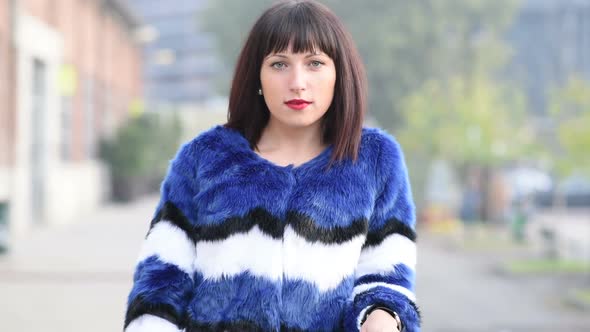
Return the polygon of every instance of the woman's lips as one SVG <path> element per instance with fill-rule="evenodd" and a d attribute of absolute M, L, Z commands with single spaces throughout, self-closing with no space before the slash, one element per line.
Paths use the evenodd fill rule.
<path fill-rule="evenodd" d="M 301 110 L 307 107 L 311 102 L 304 100 L 296 99 L 298 100 L 291 100 L 284 103 L 290 108 L 296 110 Z"/>

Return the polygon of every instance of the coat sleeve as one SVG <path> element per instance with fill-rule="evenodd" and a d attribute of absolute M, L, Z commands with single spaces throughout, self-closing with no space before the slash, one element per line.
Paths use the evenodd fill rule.
<path fill-rule="evenodd" d="M 125 321 L 125 332 L 146 332 L 150 331 L 173 332 L 181 331 L 185 327 L 187 307 L 193 293 L 194 262 L 196 252 L 192 222 L 196 213 L 192 199 L 197 191 L 196 176 L 196 156 L 190 143 L 183 146 L 171 162 L 161 187 L 160 200 L 141 249 L 133 279 L 133 286 L 128 297 Z"/>
<path fill-rule="evenodd" d="M 398 313 L 406 332 L 415 332 L 420 330 L 420 313 L 416 303 L 414 291 L 416 259 L 415 209 L 403 153 L 398 143 L 390 135 L 384 134 L 376 169 L 378 175 L 377 182 L 378 194 L 370 220 L 367 237 L 362 249 L 355 275 L 355 285 L 353 291 L 352 305 L 345 318 L 346 331 L 360 331 L 361 322 L 367 310 L 373 306 L 384 306 Z"/>

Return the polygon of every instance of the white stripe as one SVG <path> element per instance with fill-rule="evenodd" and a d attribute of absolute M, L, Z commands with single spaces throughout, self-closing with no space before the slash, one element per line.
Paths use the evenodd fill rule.
<path fill-rule="evenodd" d="M 339 285 L 344 278 L 355 275 L 354 274 L 364 239 L 364 235 L 359 235 L 348 241 L 341 244 L 326 244 L 319 242 L 312 243 L 301 237 L 291 228 L 287 226 L 284 236 L 284 272 L 286 278 L 295 279 L 301 279 L 310 282 L 315 283 L 321 293 L 333 289 Z"/>
<path fill-rule="evenodd" d="M 405 236 L 398 234 L 392 234 L 384 239 L 380 245 L 372 247 L 368 247 L 363 250 L 360 257 L 356 271 L 356 277 L 359 278 L 364 275 L 371 274 L 377 274 L 391 272 L 396 264 L 403 263 L 415 271 L 417 257 L 416 250 L 416 244 Z"/>
<path fill-rule="evenodd" d="M 361 323 L 362 319 L 364 316 L 367 310 L 371 308 L 371 306 L 367 306 L 362 310 L 357 318 L 357 327 L 360 332 L 361 328 Z"/>
<path fill-rule="evenodd" d="M 353 298 L 359 294 L 366 291 L 376 287 L 385 287 L 402 294 L 415 303 L 415 294 L 411 291 L 404 287 L 398 285 L 390 284 L 383 282 L 373 282 L 375 283 L 362 284 L 355 287 L 353 291 Z"/>
<path fill-rule="evenodd" d="M 194 271 L 193 264 L 195 257 L 195 246 L 184 231 L 166 220 L 162 220 L 153 227 L 144 241 L 142 247 L 138 260 L 140 262 L 153 255 L 157 255 L 160 260 L 167 263 L 173 264 L 177 266 L 192 277 Z"/>
<path fill-rule="evenodd" d="M 233 276 L 248 271 L 254 275 L 268 278 L 273 281 L 278 281 L 281 277 L 282 272 L 281 253 L 281 240 L 273 238 L 265 234 L 256 226 L 246 233 L 235 234 L 223 240 L 217 241 L 207 241 L 197 242 L 196 250 L 197 256 L 194 264 L 196 269 L 202 273 L 206 279 L 208 278 L 217 279 L 223 276 Z"/>
<path fill-rule="evenodd" d="M 320 242 L 312 243 L 299 236 L 289 227 L 285 230 L 283 241 L 279 239 L 274 239 L 262 232 L 257 226 L 247 233 L 243 234 L 235 234 L 221 241 L 206 241 L 198 242 L 196 247 L 197 257 L 194 264 L 196 270 L 202 273 L 205 279 L 218 279 L 223 276 L 230 277 L 245 272 L 275 281 L 280 280 L 284 275 L 285 279 L 298 279 L 315 284 L 321 292 L 333 289 L 339 285 L 344 278 L 354 275 L 364 237 L 360 235 L 347 242 L 340 244 L 327 245 Z"/>
<path fill-rule="evenodd" d="M 125 330 L 125 332 L 183 332 L 184 330 L 179 330 L 177 326 L 166 320 L 162 318 L 147 314 L 145 314 L 135 319 L 129 324 Z"/>

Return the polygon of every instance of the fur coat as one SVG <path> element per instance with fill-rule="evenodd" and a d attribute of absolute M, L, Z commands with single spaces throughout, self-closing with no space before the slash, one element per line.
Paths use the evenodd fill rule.
<path fill-rule="evenodd" d="M 206 131 L 182 146 L 172 161 L 161 187 L 161 197 L 141 250 L 128 300 L 125 323 L 125 332 L 232 331 L 358 331 L 365 312 L 373 305 L 386 306 L 397 313 L 408 332 L 419 331 L 420 317 L 414 294 L 416 258 L 415 210 L 402 150 L 393 137 L 378 128 L 363 128 L 358 161 L 345 160 L 325 169 L 331 155 L 332 145 L 310 161 L 300 165 L 279 166 L 257 155 L 238 131 L 219 125 Z"/>

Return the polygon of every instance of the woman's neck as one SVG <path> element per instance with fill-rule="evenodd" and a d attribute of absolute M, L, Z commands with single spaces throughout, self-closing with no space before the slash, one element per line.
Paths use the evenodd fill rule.
<path fill-rule="evenodd" d="M 292 159 L 292 162 L 304 161 L 312 158 L 322 152 L 327 146 L 322 139 L 323 135 L 320 122 L 307 127 L 290 127 L 277 122 L 271 119 L 268 124 L 263 130 L 261 137 L 257 145 L 259 153 L 283 157 L 278 159 Z"/>

